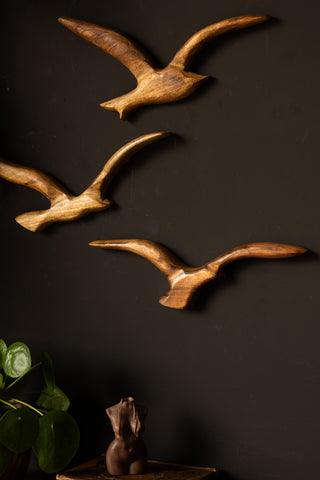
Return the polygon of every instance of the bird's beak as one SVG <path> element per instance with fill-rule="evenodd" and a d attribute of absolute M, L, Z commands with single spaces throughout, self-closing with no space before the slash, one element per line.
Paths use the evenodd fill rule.
<path fill-rule="evenodd" d="M 108 199 L 103 199 L 101 202 L 102 205 L 106 207 L 110 207 L 109 206 L 113 205 L 114 202 Z"/>

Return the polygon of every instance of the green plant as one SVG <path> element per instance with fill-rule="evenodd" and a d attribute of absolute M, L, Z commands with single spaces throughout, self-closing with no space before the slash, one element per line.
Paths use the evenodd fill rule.
<path fill-rule="evenodd" d="M 0 346 L 0 444 L 15 453 L 22 453 L 32 448 L 36 454 L 40 468 L 47 473 L 55 473 L 65 468 L 74 456 L 79 444 L 80 436 L 78 427 L 72 416 L 67 412 L 70 402 L 68 398 L 55 384 L 55 378 L 51 359 L 47 352 L 42 352 L 40 362 L 32 366 L 30 350 L 24 343 L 17 342 L 7 347 L 5 342 L 1 338 Z M 41 366 L 45 385 L 34 404 L 21 400 L 20 396 L 26 394 L 26 390 L 31 371 Z M 0 445 L 0 476 L 7 469 L 7 458 L 4 450 Z"/>

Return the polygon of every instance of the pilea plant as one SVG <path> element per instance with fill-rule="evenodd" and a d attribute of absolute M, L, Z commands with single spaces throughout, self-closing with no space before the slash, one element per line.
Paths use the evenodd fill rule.
<path fill-rule="evenodd" d="M 40 362 L 33 366 L 29 348 L 23 343 L 17 342 L 7 347 L 5 341 L 1 339 L 0 344 L 0 476 L 7 470 L 7 458 L 6 449 L 17 454 L 25 452 L 32 448 L 36 454 L 40 468 L 47 473 L 55 473 L 65 468 L 74 456 L 78 447 L 80 436 L 77 424 L 71 415 L 67 412 L 70 402 L 67 396 L 56 386 L 54 373 L 51 359 L 47 352 L 42 352 Z M 31 372 L 41 366 L 44 386 L 34 403 L 25 402 L 26 389 Z"/>

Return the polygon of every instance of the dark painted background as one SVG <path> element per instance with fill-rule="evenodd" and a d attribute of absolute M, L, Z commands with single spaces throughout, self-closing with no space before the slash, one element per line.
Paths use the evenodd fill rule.
<path fill-rule="evenodd" d="M 291 0 L 168 1 L 140 0 L 11 1 L 1 6 L 1 150 L 8 159 L 50 172 L 79 194 L 99 172 L 107 158 L 124 143 L 142 134 L 162 130 L 174 131 L 178 136 L 150 146 L 131 160 L 108 192 L 117 207 L 76 222 L 54 226 L 42 233 L 30 233 L 15 223 L 14 217 L 22 212 L 46 207 L 47 201 L 34 191 L 0 180 L 1 250 L 1 334 L 9 343 L 18 340 L 29 343 L 35 361 L 44 347 L 54 358 L 58 384 L 72 397 L 72 412 L 81 426 L 82 442 L 77 461 L 89 458 L 106 448 L 113 435 L 103 409 L 129 394 L 150 408 L 145 436 L 152 459 L 220 467 L 236 480 L 319 480 L 320 397 L 319 306 L 319 154 L 319 2 Z M 217 78 L 184 102 L 144 108 L 127 123 L 99 107 L 99 103 L 124 93 L 135 86 L 134 78 L 121 64 L 61 26 L 56 17 L 66 15 L 111 26 L 126 32 L 150 49 L 164 66 L 188 37 L 197 30 L 220 19 L 250 13 L 268 13 L 278 21 L 230 35 L 206 48 L 193 65 L 194 71 Z M 151 264 L 133 255 L 89 248 L 89 240 L 130 237 L 152 239 L 168 245 L 192 265 L 199 265 L 234 246 L 251 241 L 278 241 L 308 246 L 315 254 L 305 258 L 279 261 L 256 260 L 235 264 L 228 269 L 228 278 L 208 287 L 197 311 L 177 311 L 164 308 L 156 301 L 167 289 L 166 279 Z"/>

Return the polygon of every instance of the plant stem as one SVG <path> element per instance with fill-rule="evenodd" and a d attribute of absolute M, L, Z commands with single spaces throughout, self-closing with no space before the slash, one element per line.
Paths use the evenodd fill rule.
<path fill-rule="evenodd" d="M 7 374 L 5 374 L 1 388 L 1 390 L 4 390 L 7 379 Z"/>
<path fill-rule="evenodd" d="M 37 367 L 41 365 L 41 362 L 38 363 L 30 368 L 27 372 L 22 375 L 15 380 L 9 385 L 8 386 L 7 388 L 6 386 L 6 390 L 10 389 L 11 387 L 19 381 L 26 375 L 31 371 Z"/>
<path fill-rule="evenodd" d="M 17 409 L 17 407 L 16 407 L 10 403 L 2 399 L 0 399 L 0 402 L 8 406 L 9 406 L 14 409 Z"/>
<path fill-rule="evenodd" d="M 31 405 L 25 402 L 18 399 L 12 399 L 12 401 L 17 402 L 15 403 L 21 404 L 33 410 L 41 416 L 43 416 L 43 413 L 42 412 Z"/>

